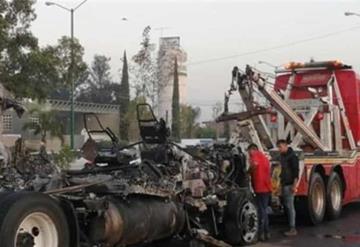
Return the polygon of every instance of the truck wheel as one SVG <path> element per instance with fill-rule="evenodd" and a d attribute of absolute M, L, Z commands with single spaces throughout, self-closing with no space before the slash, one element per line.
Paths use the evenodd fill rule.
<path fill-rule="evenodd" d="M 341 179 L 337 172 L 333 172 L 330 176 L 328 180 L 327 186 L 326 197 L 326 211 L 327 217 L 331 220 L 337 219 L 341 215 L 342 207 L 343 188 L 343 184 Z"/>
<path fill-rule="evenodd" d="M 320 174 L 318 173 L 314 173 L 311 178 L 309 191 L 308 198 L 308 207 L 309 215 L 311 223 L 315 225 L 320 223 L 323 221 L 325 213 L 326 207 L 326 195 L 324 181 Z"/>
<path fill-rule="evenodd" d="M 258 231 L 258 212 L 255 204 L 254 199 L 251 194 L 247 192 L 246 193 L 237 191 L 231 193 L 228 198 L 227 206 L 226 211 L 224 222 L 225 234 L 225 240 L 231 244 L 236 245 L 247 245 L 255 243 L 257 241 Z"/>
<path fill-rule="evenodd" d="M 69 234 L 67 222 L 64 213 L 55 201 L 50 197 L 44 194 L 33 192 L 20 192 L 9 195 L 1 202 L 0 209 L 0 237 L 2 246 L 27 247 L 69 247 Z"/>

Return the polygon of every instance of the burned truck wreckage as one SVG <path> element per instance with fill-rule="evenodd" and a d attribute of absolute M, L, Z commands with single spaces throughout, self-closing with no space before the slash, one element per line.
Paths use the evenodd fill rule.
<path fill-rule="evenodd" d="M 184 242 L 192 246 L 226 246 L 251 244 L 257 240 L 258 222 L 258 215 L 248 184 L 244 154 L 237 147 L 226 144 L 213 147 L 200 155 L 196 155 L 169 140 L 169 131 L 163 119 L 157 120 L 150 106 L 143 103 L 137 107 L 139 129 L 142 140 L 129 146 L 120 146 L 116 137 L 109 128 L 104 128 L 98 120 L 100 130 L 88 130 L 89 137 L 82 150 L 87 163 L 83 169 L 61 171 L 50 168 L 48 174 L 26 177 L 14 168 L 6 168 L 7 173 L 3 173 L 0 196 L 0 232 L 1 246 L 37 247 L 108 246 L 168 246 L 178 242 Z M 100 132 L 111 137 L 112 146 L 105 148 L 98 144 L 92 136 Z"/>

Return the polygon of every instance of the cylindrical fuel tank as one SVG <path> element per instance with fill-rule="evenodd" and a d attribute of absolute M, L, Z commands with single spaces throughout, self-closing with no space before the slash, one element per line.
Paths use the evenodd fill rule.
<path fill-rule="evenodd" d="M 97 233 L 92 236 L 93 237 L 97 236 L 96 239 L 106 243 L 110 246 L 119 245 L 129 245 L 149 242 L 172 236 L 173 235 L 178 233 L 183 229 L 185 222 L 185 213 L 183 208 L 177 203 L 171 200 L 147 196 L 133 196 L 126 199 L 126 200 L 119 198 L 112 198 L 109 202 L 109 206 L 102 219 L 98 219 L 92 222 L 92 228 Z"/>

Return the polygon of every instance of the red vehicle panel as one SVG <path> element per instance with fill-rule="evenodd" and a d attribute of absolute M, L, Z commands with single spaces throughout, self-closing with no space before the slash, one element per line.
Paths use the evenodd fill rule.
<path fill-rule="evenodd" d="M 326 96 L 327 94 L 326 87 L 334 71 L 337 82 L 338 80 L 339 87 L 351 129 L 356 143 L 360 141 L 360 78 L 354 71 L 350 69 L 345 70 L 314 70 L 299 72 L 296 74 L 293 86 L 289 98 L 292 99 L 310 99 L 314 98 L 312 94 L 309 90 L 309 87 L 314 88 L 319 92 L 320 96 Z M 285 91 L 290 80 L 292 73 L 288 73 L 277 76 L 274 89 Z M 334 95 L 333 99 L 336 104 L 337 98 Z M 349 144 L 344 143 L 346 147 Z"/>
<path fill-rule="evenodd" d="M 349 123 L 354 139 L 355 143 L 360 143 L 360 77 L 351 69 L 311 69 L 311 70 L 296 71 L 295 79 L 290 77 L 294 74 L 290 71 L 277 75 L 274 88 L 278 91 L 283 92 L 287 89 L 289 82 L 293 79 L 293 84 L 288 98 L 292 100 L 301 99 L 314 99 L 313 93 L 308 88 L 316 89 L 317 93 L 321 96 L 327 96 L 327 85 L 334 74 L 338 83 L 340 91 Z M 345 188 L 342 203 L 346 204 L 360 198 L 360 155 L 359 158 L 355 158 L 350 162 L 336 162 L 316 164 L 312 163 L 309 164 L 305 163 L 304 171 L 299 183 L 298 191 L 297 195 L 304 196 L 308 195 L 310 179 L 313 167 L 317 165 L 321 165 L 325 172 L 326 177 L 330 175 L 335 166 L 341 166 L 344 178 Z M 349 149 L 349 143 L 345 139 L 343 144 L 345 149 Z M 315 118 L 314 131 L 319 132 L 319 123 L 317 126 Z M 338 104 L 335 93 L 333 98 L 334 104 Z M 344 126 L 342 125 L 342 133 L 345 134 Z"/>

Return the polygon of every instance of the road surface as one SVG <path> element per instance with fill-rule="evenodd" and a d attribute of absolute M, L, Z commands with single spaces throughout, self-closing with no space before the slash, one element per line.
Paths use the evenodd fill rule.
<path fill-rule="evenodd" d="M 360 247 L 360 201 L 349 205 L 344 208 L 340 219 L 333 221 L 327 221 L 317 226 L 312 226 L 300 225 L 298 228 L 299 235 L 297 237 L 289 238 L 283 237 L 282 232 L 287 230 L 286 223 L 286 219 L 278 218 L 272 220 L 271 231 L 272 237 L 270 241 L 256 244 L 255 247 L 285 247 L 289 246 L 314 247 Z"/>

